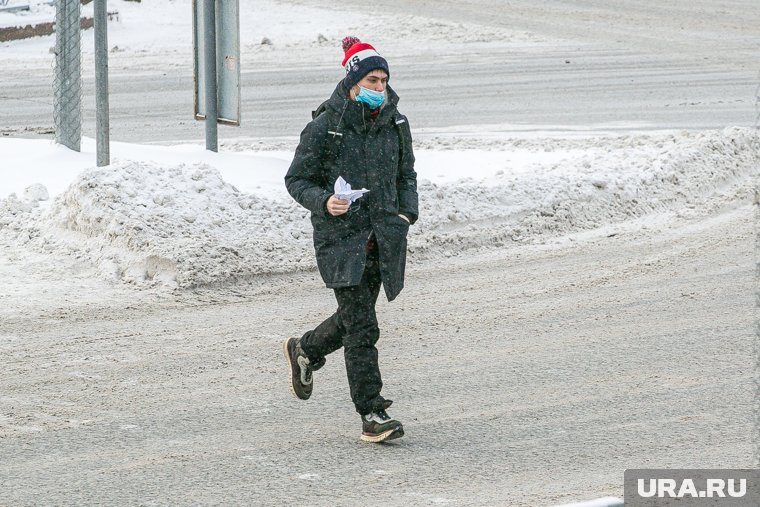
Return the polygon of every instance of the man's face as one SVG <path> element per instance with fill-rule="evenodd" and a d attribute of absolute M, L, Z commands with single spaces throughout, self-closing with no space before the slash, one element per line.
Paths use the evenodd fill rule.
<path fill-rule="evenodd" d="M 384 70 L 376 69 L 369 73 L 357 83 L 360 86 L 378 92 L 383 92 L 385 89 L 387 84 L 388 76 Z"/>

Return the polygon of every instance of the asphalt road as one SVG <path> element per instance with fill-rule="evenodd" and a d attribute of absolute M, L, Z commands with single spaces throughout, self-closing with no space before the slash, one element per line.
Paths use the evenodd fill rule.
<path fill-rule="evenodd" d="M 565 247 L 524 246 L 413 267 L 400 299 L 378 304 L 381 333 L 379 345 L 385 395 L 395 400 L 391 413 L 405 423 L 406 437 L 383 446 L 359 442 L 360 422 L 350 403 L 341 352 L 315 375 L 315 394 L 307 403 L 291 397 L 280 342 L 334 311 L 333 298 L 314 272 L 259 280 L 254 284 L 169 295 L 138 292 L 100 282 L 83 266 L 55 284 L 43 285 L 47 274 L 22 257 L 2 263 L 1 272 L 47 288 L 24 299 L 5 298 L 0 310 L 0 355 L 3 359 L 0 428 L 2 503 L 10 505 L 288 505 L 355 506 L 378 501 L 381 505 L 546 506 L 622 493 L 623 471 L 628 468 L 748 468 L 752 465 L 753 325 L 753 213 L 749 205 L 702 221 L 567 242 Z"/>
<path fill-rule="evenodd" d="M 441 2 L 392 0 L 383 4 L 383 11 L 470 22 L 512 30 L 530 31 L 560 41 L 553 45 L 497 48 L 487 54 L 473 53 L 465 46 L 455 51 L 425 51 L 410 61 L 392 61 L 394 86 L 402 97 L 401 108 L 412 120 L 414 128 L 436 129 L 456 125 L 477 125 L 494 130 L 521 130 L 690 128 L 695 129 L 753 125 L 756 121 L 755 94 L 759 82 L 756 56 L 760 50 L 760 9 L 750 0 L 738 2 L 677 1 L 658 6 L 647 2 L 607 2 L 509 1 L 486 0 L 457 2 L 446 0 Z M 153 64 L 142 60 L 124 62 L 115 54 L 110 71 L 112 140 L 167 143 L 178 140 L 203 140 L 203 124 L 192 119 L 192 63 L 188 55 L 173 55 Z M 221 127 L 219 138 L 297 136 L 314 108 L 331 93 L 338 75 L 334 66 L 325 61 L 313 66 L 285 67 L 259 60 L 243 51 L 241 127 Z M 11 66 L 0 75 L 0 133 L 13 136 L 48 135 L 52 128 L 52 72 L 49 67 Z M 94 94 L 92 70 L 85 61 L 84 135 L 94 137 Z M 303 0 L 295 3 L 331 8 L 331 1 Z"/>

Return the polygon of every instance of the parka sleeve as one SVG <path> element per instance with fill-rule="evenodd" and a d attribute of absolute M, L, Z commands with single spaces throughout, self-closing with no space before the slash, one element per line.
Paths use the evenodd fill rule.
<path fill-rule="evenodd" d="M 324 140 L 326 133 L 326 128 L 320 128 L 320 117 L 306 125 L 301 134 L 299 144 L 296 150 L 294 158 L 285 177 L 285 185 L 290 195 L 301 205 L 315 214 L 327 214 L 326 202 L 333 193 L 324 187 L 324 176 L 322 172 L 322 159 Z"/>
<path fill-rule="evenodd" d="M 399 167 L 399 172 L 397 182 L 397 187 L 399 207 L 399 213 L 406 215 L 409 219 L 412 225 L 417 221 L 419 213 L 418 208 L 417 175 L 414 169 L 415 159 L 413 152 L 411 130 L 408 121 L 404 115 L 404 122 L 399 125 L 401 128 L 401 136 L 403 144 L 402 155 Z"/>

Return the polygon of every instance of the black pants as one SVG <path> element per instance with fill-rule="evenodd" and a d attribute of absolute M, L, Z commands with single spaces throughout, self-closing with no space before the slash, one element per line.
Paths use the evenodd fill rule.
<path fill-rule="evenodd" d="M 379 331 L 375 308 L 381 284 L 377 245 L 373 237 L 369 243 L 364 271 L 360 284 L 356 286 L 334 289 L 338 305 L 337 311 L 313 330 L 304 334 L 301 340 L 301 347 L 313 362 L 343 347 L 349 387 L 352 400 L 358 413 L 365 414 L 380 409 L 383 399 L 380 395 L 382 383 L 378 362 L 378 352 L 375 345 L 379 338 Z"/>

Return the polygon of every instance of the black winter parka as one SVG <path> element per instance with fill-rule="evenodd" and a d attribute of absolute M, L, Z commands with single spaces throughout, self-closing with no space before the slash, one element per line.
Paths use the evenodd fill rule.
<path fill-rule="evenodd" d="M 392 301 L 403 289 L 409 223 L 398 215 L 402 212 L 413 224 L 418 218 L 418 196 L 409 122 L 397 110 L 398 96 L 388 85 L 388 100 L 374 121 L 370 118 L 370 110 L 365 104 L 349 99 L 347 87 L 341 81 L 326 104 L 326 110 L 307 125 L 303 131 L 294 158 L 285 178 L 288 191 L 297 202 L 311 211 L 314 244 L 319 271 L 328 288 L 356 286 L 360 283 L 366 259 L 366 246 L 373 231 L 379 248 L 380 271 L 387 298 Z M 339 175 L 354 189 L 365 188 L 371 190 L 352 204 L 347 214 L 331 216 L 326 209 L 327 200 L 334 192 L 334 184 Z"/>

